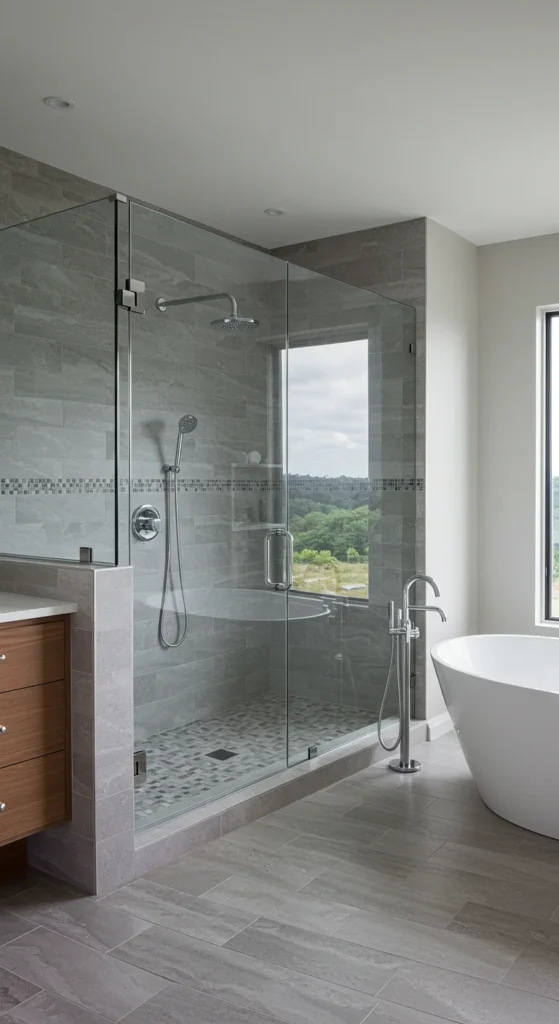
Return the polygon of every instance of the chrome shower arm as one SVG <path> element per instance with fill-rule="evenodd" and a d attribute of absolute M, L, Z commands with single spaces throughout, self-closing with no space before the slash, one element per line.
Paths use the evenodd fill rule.
<path fill-rule="evenodd" d="M 223 298 L 228 299 L 231 305 L 231 316 L 238 316 L 237 303 L 235 297 L 230 293 L 222 293 L 216 293 L 193 296 L 191 297 L 168 300 L 162 297 L 158 298 L 156 302 L 156 306 L 160 311 L 164 311 L 170 307 L 195 303 L 208 302 Z"/>

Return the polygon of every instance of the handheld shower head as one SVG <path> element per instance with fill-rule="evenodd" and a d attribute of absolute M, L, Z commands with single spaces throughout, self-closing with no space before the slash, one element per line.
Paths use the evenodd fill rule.
<path fill-rule="evenodd" d="M 172 466 L 164 466 L 164 469 L 178 473 L 180 469 L 180 465 L 182 449 L 183 436 L 195 430 L 198 422 L 197 417 L 190 414 L 186 414 L 179 420 L 178 427 L 177 442 L 174 463 Z"/>
<path fill-rule="evenodd" d="M 180 434 L 189 433 L 196 429 L 198 421 L 196 417 L 190 414 L 187 414 L 179 420 L 178 429 Z"/>

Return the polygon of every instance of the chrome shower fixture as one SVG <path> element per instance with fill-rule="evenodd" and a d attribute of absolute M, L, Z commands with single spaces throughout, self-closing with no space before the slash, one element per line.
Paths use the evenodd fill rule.
<path fill-rule="evenodd" d="M 252 317 L 239 316 L 237 302 L 234 296 L 229 293 L 213 293 L 204 295 L 199 295 L 187 298 L 168 300 L 162 297 L 156 299 L 156 308 L 163 313 L 169 307 L 180 305 L 212 301 L 223 298 L 228 299 L 231 305 L 231 315 L 211 321 L 210 326 L 216 330 L 231 332 L 242 331 L 255 328 L 259 325 L 259 321 Z"/>
<path fill-rule="evenodd" d="M 164 472 L 173 472 L 178 474 L 180 470 L 180 466 L 183 438 L 184 435 L 193 431 L 196 429 L 198 421 L 194 415 L 186 414 L 179 420 L 178 427 L 177 441 L 174 464 L 166 464 L 162 467 Z"/>

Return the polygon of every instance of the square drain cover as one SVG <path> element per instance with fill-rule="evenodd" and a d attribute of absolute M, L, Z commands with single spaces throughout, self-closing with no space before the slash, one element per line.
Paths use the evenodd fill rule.
<path fill-rule="evenodd" d="M 228 750 L 224 748 L 219 748 L 211 752 L 207 753 L 206 757 L 207 756 L 220 761 L 225 761 L 235 756 L 237 756 L 235 752 Z"/>

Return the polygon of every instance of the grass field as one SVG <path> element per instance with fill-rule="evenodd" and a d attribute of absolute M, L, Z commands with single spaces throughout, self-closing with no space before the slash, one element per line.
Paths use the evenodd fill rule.
<path fill-rule="evenodd" d="M 368 579 L 368 565 L 364 563 L 351 563 L 337 562 L 336 566 L 328 567 L 304 563 L 295 563 L 293 567 L 294 574 L 293 589 L 305 592 L 324 593 L 346 597 L 363 598 L 368 598 L 369 594 Z M 350 590 L 343 590 L 344 585 L 357 585 L 361 585 L 360 589 Z"/>

